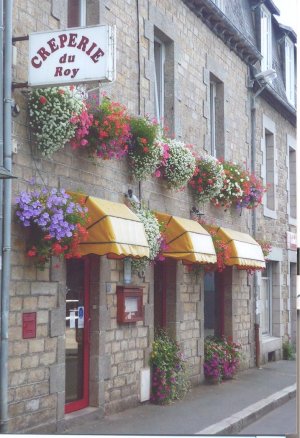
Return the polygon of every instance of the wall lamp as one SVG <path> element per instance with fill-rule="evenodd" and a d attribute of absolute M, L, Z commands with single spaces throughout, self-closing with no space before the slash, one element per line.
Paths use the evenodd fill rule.
<path fill-rule="evenodd" d="M 200 217 L 204 215 L 204 213 L 199 211 L 199 209 L 197 209 L 197 208 L 193 206 L 191 210 L 190 211 L 191 218 L 194 220 L 198 220 L 202 218 Z"/>
<path fill-rule="evenodd" d="M 129 200 L 134 202 L 135 203 L 139 206 L 140 206 L 140 201 L 136 195 L 134 194 L 132 189 L 128 189 L 128 191 L 129 192 L 125 193 L 125 198 L 129 199 Z"/>
<path fill-rule="evenodd" d="M 258 73 L 255 75 L 254 76 L 260 85 L 270 84 L 277 76 L 277 74 L 275 70 L 273 69 L 269 69 Z"/>

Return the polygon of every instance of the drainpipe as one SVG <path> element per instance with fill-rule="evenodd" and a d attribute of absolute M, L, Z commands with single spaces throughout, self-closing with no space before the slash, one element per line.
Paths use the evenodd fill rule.
<path fill-rule="evenodd" d="M 1 333 L 0 382 L 1 383 L 0 394 L 1 419 L 0 430 L 1 433 L 7 433 L 8 429 L 8 333 L 9 294 L 10 278 L 10 264 L 11 242 L 11 206 L 12 184 L 11 179 L 5 179 L 3 183 L 4 185 L 3 214 L 3 261 L 1 299 Z M 5 0 L 5 18 L 4 41 L 4 117 L 3 121 L 4 131 L 4 166 L 10 173 L 12 169 L 12 112 L 12 97 L 11 93 L 12 83 L 12 20 L 13 0 Z"/>
<path fill-rule="evenodd" d="M 253 278 L 254 298 L 255 322 L 254 324 L 255 342 L 255 347 L 256 367 L 260 369 L 260 351 L 259 328 L 259 319 L 257 311 L 258 289 L 257 273 L 255 271 Z M 254 96 L 251 96 L 251 173 L 255 172 L 256 152 L 256 101 Z M 255 240 L 256 235 L 257 223 L 256 210 L 254 208 L 252 211 L 252 234 Z"/>
<path fill-rule="evenodd" d="M 251 95 L 251 172 L 254 173 L 255 172 L 256 158 L 256 99 L 259 94 L 264 90 L 267 85 L 267 83 L 261 87 L 255 94 Z M 253 284 L 253 288 L 255 319 L 254 327 L 255 339 L 255 345 L 256 367 L 260 369 L 260 347 L 259 328 L 260 330 L 259 321 L 259 316 L 257 312 L 258 292 L 258 285 L 257 274 L 258 273 L 254 272 Z M 257 229 L 257 220 L 256 211 L 254 208 L 252 211 L 252 234 L 255 240 Z"/>

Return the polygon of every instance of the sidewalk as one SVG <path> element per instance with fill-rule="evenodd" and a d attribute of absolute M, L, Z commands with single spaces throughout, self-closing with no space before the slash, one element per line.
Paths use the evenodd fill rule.
<path fill-rule="evenodd" d="M 160 406 L 149 404 L 144 404 L 134 408 L 96 420 L 84 422 L 83 418 L 70 426 L 71 420 L 64 434 L 95 434 L 132 435 L 136 434 L 143 435 L 150 434 L 165 435 L 171 434 L 182 435 L 202 434 L 209 435 L 238 433 L 241 428 L 246 426 L 271 410 L 295 396 L 296 390 L 296 361 L 280 361 L 268 363 L 260 369 L 256 368 L 240 372 L 234 380 L 227 381 L 219 385 L 212 385 L 202 384 L 192 389 L 185 399 L 168 406 Z"/>

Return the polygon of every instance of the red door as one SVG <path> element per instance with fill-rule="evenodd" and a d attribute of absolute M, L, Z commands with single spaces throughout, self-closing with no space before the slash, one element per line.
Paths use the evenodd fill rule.
<path fill-rule="evenodd" d="M 67 283 L 66 306 L 66 349 L 65 354 L 66 360 L 65 364 L 66 376 L 66 380 L 65 392 L 66 396 L 65 413 L 69 413 L 87 407 L 89 402 L 89 319 L 89 275 L 90 271 L 89 264 L 89 259 L 87 257 L 79 259 L 71 259 L 67 261 Z"/>
<path fill-rule="evenodd" d="M 176 322 L 176 260 L 166 258 L 164 261 L 155 263 L 154 274 L 154 329 L 165 329 Z"/>

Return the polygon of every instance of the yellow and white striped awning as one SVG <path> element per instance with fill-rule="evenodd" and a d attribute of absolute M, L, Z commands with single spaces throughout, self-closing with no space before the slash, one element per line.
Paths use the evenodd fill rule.
<path fill-rule="evenodd" d="M 265 260 L 261 246 L 250 235 L 227 228 L 220 227 L 216 229 L 216 236 L 220 238 L 223 242 L 229 244 L 229 252 L 230 256 L 228 262 L 227 260 L 226 265 L 231 266 L 237 265 L 235 266 L 254 268 L 264 269 L 266 267 Z"/>
<path fill-rule="evenodd" d="M 95 197 L 76 193 L 70 193 L 76 200 L 83 199 L 83 203 L 87 208 L 90 219 L 90 223 L 87 228 L 88 232 L 88 240 L 79 244 L 79 251 L 80 255 L 94 254 L 101 255 L 115 255 L 121 257 L 132 257 L 136 258 L 149 257 L 149 248 L 143 224 L 137 216 L 124 204 L 112 202 Z"/>
<path fill-rule="evenodd" d="M 209 233 L 196 221 L 175 216 L 164 213 L 160 213 L 156 212 L 155 214 L 159 221 L 165 225 L 165 232 L 167 248 L 163 253 L 163 256 L 184 261 L 188 263 L 199 263 L 203 264 L 212 263 L 216 263 L 216 255 L 212 239 Z"/>

